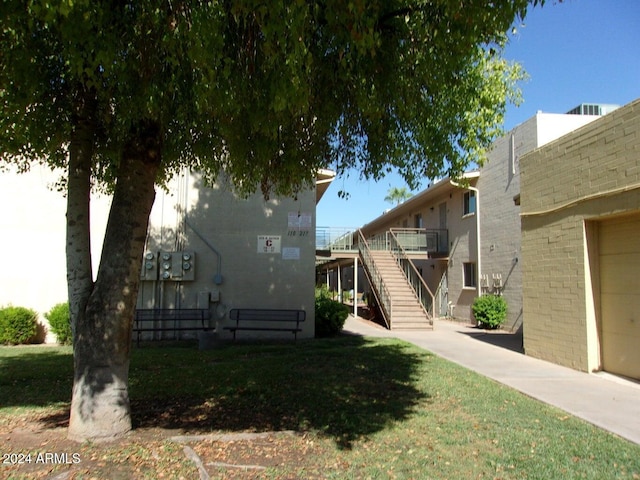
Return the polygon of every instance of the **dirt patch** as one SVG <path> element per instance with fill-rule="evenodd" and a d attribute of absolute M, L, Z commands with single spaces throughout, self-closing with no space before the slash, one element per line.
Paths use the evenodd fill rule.
<path fill-rule="evenodd" d="M 0 478 L 69 480 L 76 479 L 124 479 L 139 478 L 168 479 L 194 479 L 213 478 L 240 479 L 275 478 L 280 479 L 311 478 L 323 478 L 321 466 L 325 445 L 312 435 L 292 432 L 265 432 L 261 433 L 243 432 L 189 432 L 158 428 L 141 427 L 115 442 L 95 444 L 90 442 L 79 444 L 67 439 L 66 411 L 58 411 L 38 414 L 18 415 L 3 418 L 0 424 L 0 452 L 3 456 L 0 468 Z"/>
<path fill-rule="evenodd" d="M 237 479 L 273 478 L 274 472 L 278 472 L 275 477 L 281 479 L 318 479 L 325 478 L 322 473 L 323 469 L 319 460 L 325 457 L 322 444 L 313 437 L 306 435 L 300 435 L 290 432 L 273 432 L 259 435 L 253 438 L 241 438 L 235 439 L 231 437 L 220 440 L 213 439 L 200 441 L 193 445 L 193 450 L 201 460 L 204 467 L 211 476 L 216 478 Z"/>

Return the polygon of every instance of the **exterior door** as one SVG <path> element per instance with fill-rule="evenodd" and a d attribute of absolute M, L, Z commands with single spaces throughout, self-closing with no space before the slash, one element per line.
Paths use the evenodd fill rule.
<path fill-rule="evenodd" d="M 603 367 L 606 371 L 640 380 L 640 289 L 638 279 L 640 268 L 640 215 L 635 215 L 607 220 L 600 223 L 598 237 L 601 303 L 601 346 Z"/>

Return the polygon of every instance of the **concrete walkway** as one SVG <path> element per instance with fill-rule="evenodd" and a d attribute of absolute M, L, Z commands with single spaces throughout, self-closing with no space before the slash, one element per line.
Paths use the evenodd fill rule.
<path fill-rule="evenodd" d="M 554 406 L 640 445 L 640 384 L 604 373 L 588 374 L 524 355 L 518 352 L 521 338 L 508 333 L 487 332 L 463 324 L 441 320 L 436 322 L 434 331 L 389 331 L 373 323 L 352 315 L 346 321 L 344 330 L 349 333 L 368 336 L 397 338 L 410 342 L 439 356 L 520 391 L 529 396 Z"/>

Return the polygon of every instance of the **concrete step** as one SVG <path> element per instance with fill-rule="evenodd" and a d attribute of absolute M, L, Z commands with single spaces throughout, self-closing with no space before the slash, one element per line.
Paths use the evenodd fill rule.
<path fill-rule="evenodd" d="M 371 251 L 373 261 L 384 282 L 385 286 L 391 297 L 391 317 L 390 324 L 392 330 L 431 330 L 433 327 L 413 291 L 404 274 L 398 265 L 391 253 L 387 251 Z"/>
<path fill-rule="evenodd" d="M 393 321 L 391 323 L 391 330 L 405 330 L 409 331 L 422 330 L 433 330 L 433 326 L 428 323 L 415 323 L 399 324 Z"/>
<path fill-rule="evenodd" d="M 423 310 L 421 305 L 417 302 L 413 303 L 402 303 L 392 302 L 392 311 L 395 315 L 396 312 L 403 312 L 423 314 Z"/>

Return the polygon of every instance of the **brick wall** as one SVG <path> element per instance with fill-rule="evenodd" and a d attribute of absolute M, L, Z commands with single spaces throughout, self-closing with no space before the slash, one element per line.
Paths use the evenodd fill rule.
<path fill-rule="evenodd" d="M 539 113 L 516 127 L 507 134 L 494 142 L 486 163 L 482 168 L 478 184 L 481 194 L 481 239 L 482 273 L 488 276 L 490 287 L 493 283 L 492 275 L 501 275 L 503 287 L 502 292 L 508 306 L 507 318 L 504 327 L 513 332 L 522 326 L 523 316 L 521 252 L 521 236 L 520 207 L 514 204 L 514 197 L 520 193 L 520 158 L 538 147 L 599 118 L 594 116 Z M 496 292 L 494 288 L 489 288 L 489 292 Z"/>
<path fill-rule="evenodd" d="M 599 369 L 599 348 L 597 338 L 597 310 L 593 303 L 594 294 L 590 269 L 589 230 L 591 222 L 606 217 L 640 210 L 640 99 L 551 143 L 524 156 L 521 161 L 522 265 L 523 287 L 524 335 L 525 352 L 530 355 L 584 371 Z"/>
<path fill-rule="evenodd" d="M 537 117 L 533 117 L 496 141 L 489 153 L 487 163 L 483 166 L 478 183 L 481 205 L 481 239 L 482 273 L 488 276 L 490 287 L 493 283 L 492 276 L 501 275 L 503 285 L 502 294 L 507 302 L 508 312 L 504 328 L 514 331 L 521 327 L 522 321 L 522 279 L 520 263 L 520 207 L 514 204 L 514 196 L 520 193 L 519 158 L 526 152 L 533 150 L 537 143 L 536 125 L 538 121 Z M 489 287 L 489 292 L 496 293 L 495 289 Z"/>

